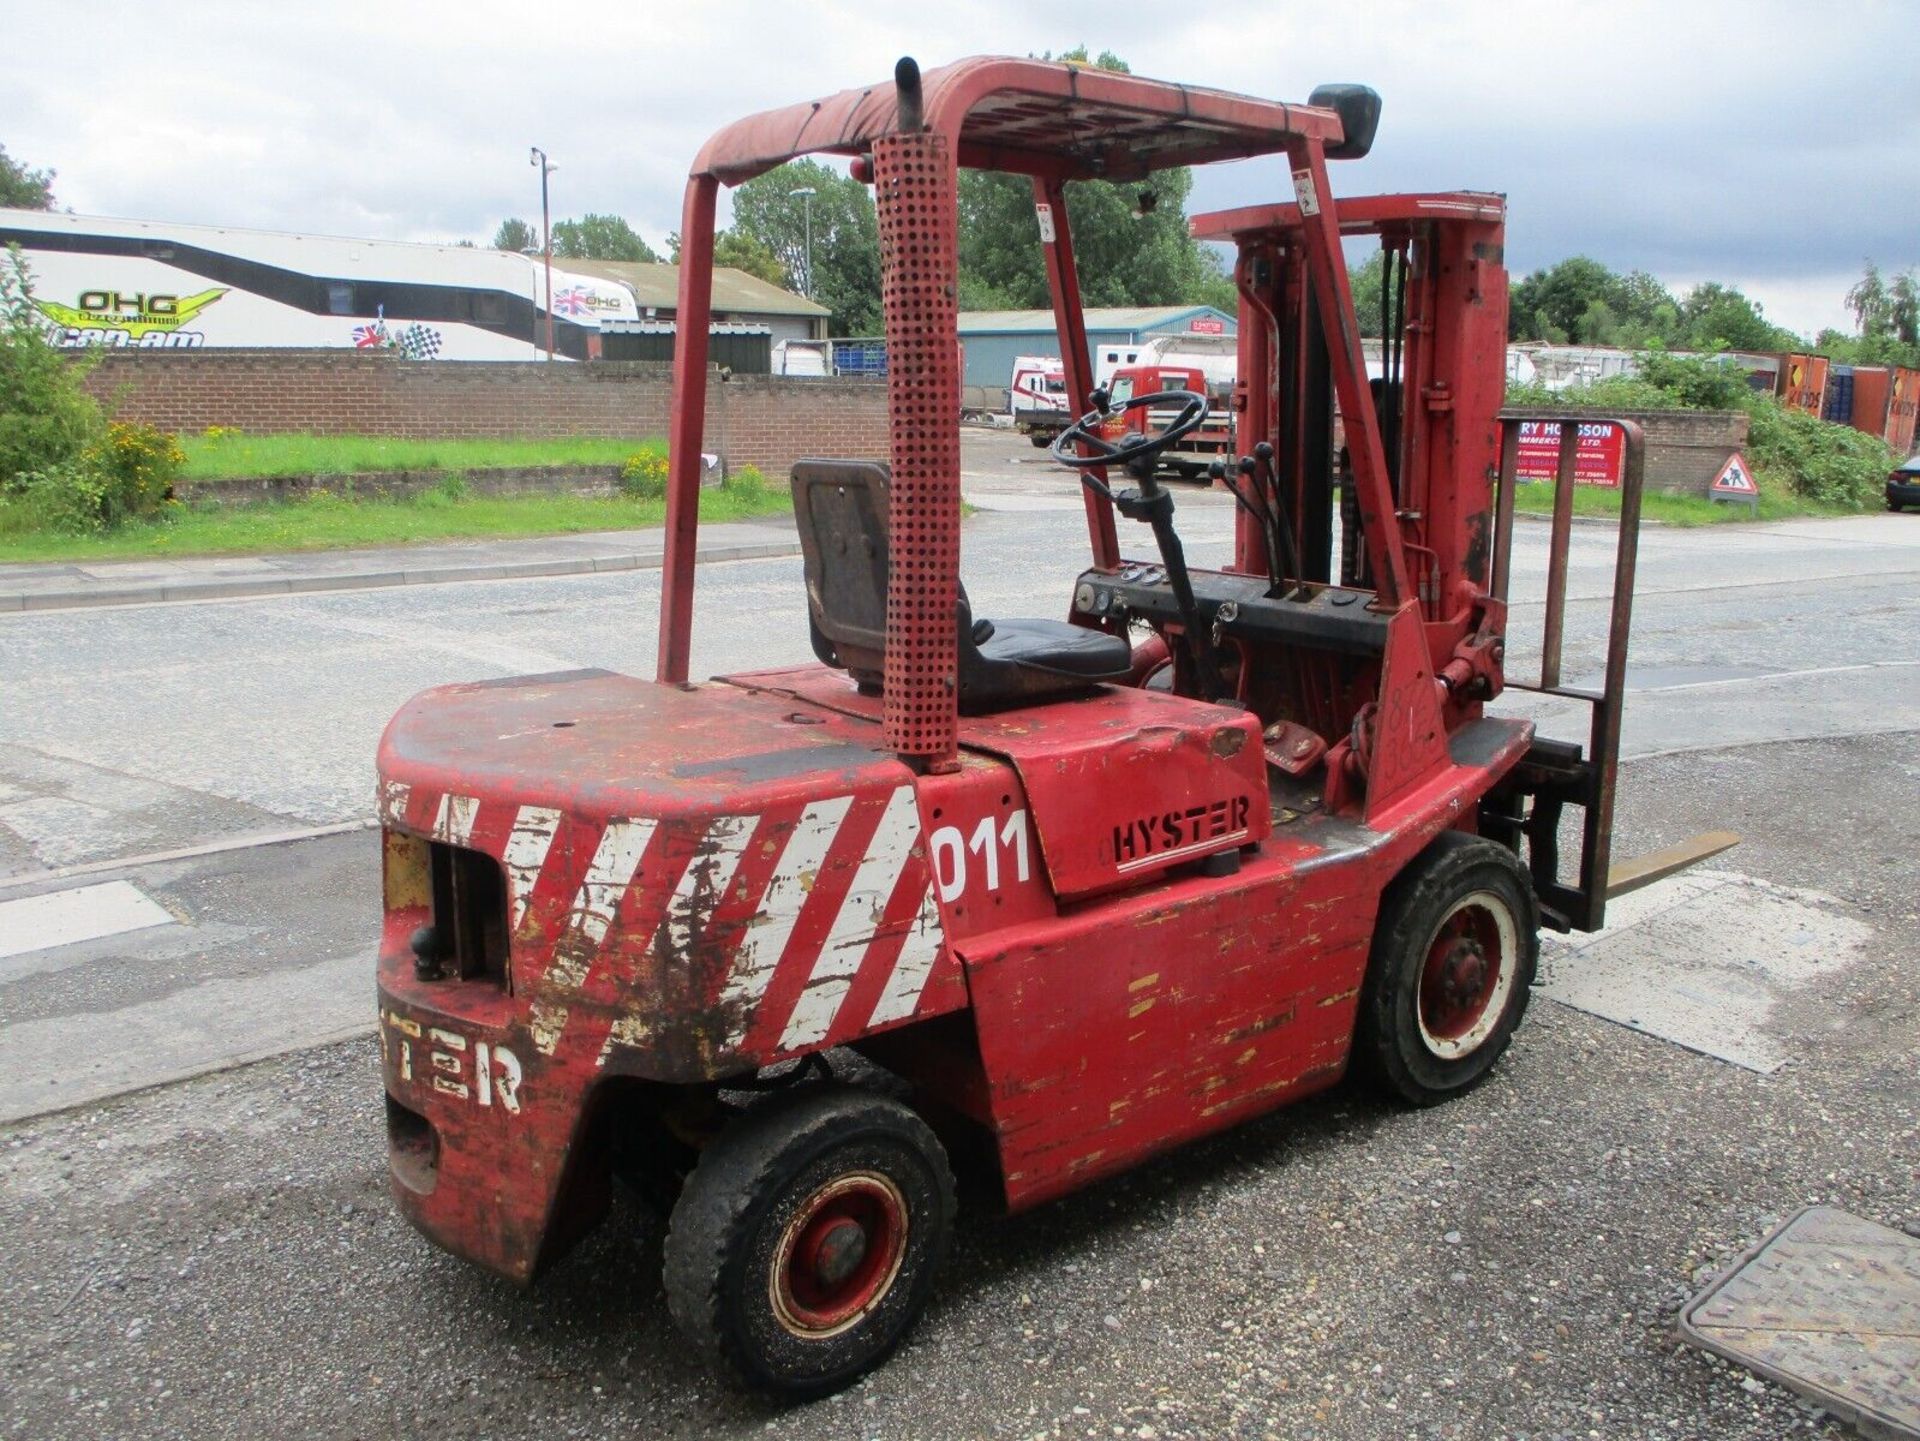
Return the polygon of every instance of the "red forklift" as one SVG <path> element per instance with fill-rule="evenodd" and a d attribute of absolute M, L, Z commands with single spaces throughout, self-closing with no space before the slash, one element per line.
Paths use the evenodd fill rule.
<path fill-rule="evenodd" d="M 407 1218 L 448 1251 L 527 1283 L 603 1216 L 616 1172 L 669 1207 L 664 1293 L 690 1341 L 755 1387 L 802 1397 L 839 1389 L 888 1354 L 926 1303 L 956 1212 L 951 1153 L 971 1156 L 999 1208 L 1026 1209 L 1360 1074 L 1415 1107 L 1457 1097 L 1489 1074 L 1525 1010 L 1541 925 L 1594 929 L 1603 916 L 1642 446 L 1629 425 L 1614 612 L 1602 688 L 1576 692 L 1558 679 L 1573 448 L 1565 448 L 1549 580 L 1546 690 L 1593 703 L 1588 744 L 1554 744 L 1485 707 L 1503 692 L 1515 434 L 1500 421 L 1507 297 L 1501 201 L 1477 194 L 1335 202 L 1326 166 L 1367 152 L 1380 103 L 1364 86 L 1326 87 L 1298 106 L 1039 60 L 979 58 L 754 116 L 716 133 L 695 161 L 685 195 L 665 569 L 655 678 L 583 670 L 437 688 L 407 703 L 379 746 L 385 911 L 378 998 L 393 1192 Z M 892 454 L 797 463 L 792 475 L 814 664 L 693 683 L 688 680 L 716 191 L 808 153 L 844 156 L 875 193 L 882 249 Z M 1156 464 L 1209 416 L 1200 393 L 1130 398 L 1169 424 L 1115 437 L 1092 375 L 1063 190 L 1083 178 L 1149 184 L 1156 170 L 1267 155 L 1284 157 L 1294 202 L 1205 224 L 1236 243 L 1242 312 L 1234 560 L 1218 572 L 1189 566 Z M 1088 407 L 1052 448 L 1083 480 L 1091 564 L 1065 587 L 1062 619 L 984 619 L 962 587 L 955 174 L 965 164 L 1029 176 L 1070 386 Z M 1374 235 L 1394 258 L 1392 363 L 1370 386 L 1341 245 Z M 1122 554 L 1118 519 L 1145 524 L 1145 553 Z"/>

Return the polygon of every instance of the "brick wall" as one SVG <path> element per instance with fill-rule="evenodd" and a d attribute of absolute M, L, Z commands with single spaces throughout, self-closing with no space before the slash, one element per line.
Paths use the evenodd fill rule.
<path fill-rule="evenodd" d="M 1606 416 L 1640 423 L 1646 440 L 1645 488 L 1672 494 L 1705 495 L 1731 452 L 1745 448 L 1751 419 L 1742 411 L 1634 411 L 1610 413 Z M 1528 418 L 1558 415 L 1559 411 L 1520 407 L 1501 412 L 1506 415 Z"/>
<path fill-rule="evenodd" d="M 106 351 L 87 384 L 121 416 L 182 433 L 217 425 L 257 432 L 298 431 L 422 438 L 501 438 L 558 436 L 665 437 L 670 404 L 670 367 L 660 363 L 410 362 L 386 351 L 278 350 L 137 351 Z M 752 376 L 723 379 L 709 378 L 704 450 L 719 454 L 729 469 L 751 463 L 778 479 L 798 457 L 813 455 L 884 459 L 887 453 L 886 387 L 871 381 Z"/>

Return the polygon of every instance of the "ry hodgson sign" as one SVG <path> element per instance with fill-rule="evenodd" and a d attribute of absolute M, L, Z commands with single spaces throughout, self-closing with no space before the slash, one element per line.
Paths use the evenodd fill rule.
<path fill-rule="evenodd" d="M 1624 435 L 1618 427 L 1614 425 L 1581 423 L 1575 457 L 1575 481 L 1581 483 L 1616 488 L 1620 482 L 1624 449 Z M 1521 481 L 1552 480 L 1557 476 L 1561 436 L 1559 423 L 1544 421 L 1522 421 L 1520 428 L 1516 474 Z"/>
<path fill-rule="evenodd" d="M 81 291 L 74 306 L 39 299 L 33 303 L 52 324 L 54 342 L 63 346 L 158 347 L 195 348 L 204 344 L 205 333 L 181 328 L 228 293 L 226 288 L 212 288 L 190 296 L 97 289 Z"/>

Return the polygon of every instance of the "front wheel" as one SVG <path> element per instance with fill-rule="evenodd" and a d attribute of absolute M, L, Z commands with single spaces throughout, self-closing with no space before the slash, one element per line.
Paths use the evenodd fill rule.
<path fill-rule="evenodd" d="M 756 1388 L 792 1397 L 820 1396 L 841 1389 L 887 1356 L 918 1317 L 949 1242 L 955 1206 L 953 1179 L 942 1147 L 918 1116 L 894 1100 L 836 1087 L 807 1087 L 779 1096 L 740 1117 L 703 1152 L 674 1209 L 664 1248 L 664 1279 L 669 1309 L 690 1341 Z"/>
<path fill-rule="evenodd" d="M 1508 1045 L 1526 1007 L 1538 954 L 1538 912 L 1530 880 L 1511 851 L 1484 839 L 1448 831 L 1395 878 L 1383 898 L 1359 1013 L 1354 1047 L 1356 1067 L 1386 1091 L 1413 1105 L 1434 1105 L 1479 1084 Z"/>

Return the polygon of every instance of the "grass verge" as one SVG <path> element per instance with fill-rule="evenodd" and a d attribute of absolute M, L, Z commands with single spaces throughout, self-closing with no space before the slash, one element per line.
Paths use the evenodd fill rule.
<path fill-rule="evenodd" d="M 560 495 L 460 496 L 453 487 L 402 500 L 348 499 L 323 492 L 298 502 L 234 507 L 205 504 L 182 508 L 164 520 L 130 523 L 100 535 L 74 536 L 24 528 L 18 508 L 0 500 L 0 562 L 46 562 L 297 551 L 386 546 L 453 539 L 518 537 L 659 526 L 665 518 L 665 500 Z M 731 486 L 702 491 L 700 510 L 703 521 L 722 522 L 790 512 L 792 500 L 784 488 Z"/>
<path fill-rule="evenodd" d="M 656 439 L 603 439 L 582 437 L 502 440 L 462 439 L 397 439 L 369 436 L 321 436 L 303 433 L 252 434 L 216 428 L 202 434 L 179 437 L 186 458 L 181 478 L 204 482 L 230 479 L 318 474 L 326 475 L 405 470 L 463 470 L 510 467 L 622 464 L 638 454 L 665 454 L 664 442 Z"/>
<path fill-rule="evenodd" d="M 1758 519 L 1764 521 L 1814 516 L 1859 514 L 1845 506 L 1823 506 L 1762 482 L 1758 510 L 1744 503 L 1715 501 L 1702 496 L 1688 496 L 1642 491 L 1642 519 L 1682 528 Z M 1618 518 L 1621 497 L 1617 489 L 1576 484 L 1573 495 L 1574 515 Z M 1515 495 L 1515 511 L 1537 515 L 1551 515 L 1554 489 L 1552 482 L 1521 483 Z"/>

